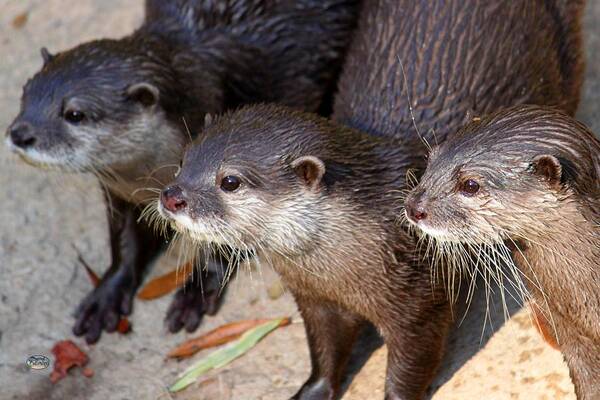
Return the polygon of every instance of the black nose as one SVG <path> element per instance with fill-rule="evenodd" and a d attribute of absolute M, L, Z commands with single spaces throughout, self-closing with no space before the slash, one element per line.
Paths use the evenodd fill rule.
<path fill-rule="evenodd" d="M 14 145 L 23 149 L 31 147 L 35 144 L 36 140 L 32 127 L 28 123 L 24 122 L 15 122 L 10 126 L 8 131 L 8 135 L 10 135 L 11 140 Z"/>
<path fill-rule="evenodd" d="M 416 222 L 423 220 L 427 218 L 427 213 L 423 205 L 421 204 L 406 204 L 406 210 L 409 218 Z"/>
<path fill-rule="evenodd" d="M 175 213 L 183 209 L 188 205 L 184 198 L 184 194 L 182 189 L 178 186 L 171 186 L 164 190 L 161 195 L 161 200 L 163 207 L 171 212 Z"/>

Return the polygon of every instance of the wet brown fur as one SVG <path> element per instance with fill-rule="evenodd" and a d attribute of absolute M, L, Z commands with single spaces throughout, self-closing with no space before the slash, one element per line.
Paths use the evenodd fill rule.
<path fill-rule="evenodd" d="M 583 75 L 581 16 L 585 0 L 529 0 L 501 1 L 479 0 L 447 1 L 378 0 L 363 8 L 356 37 L 350 48 L 340 81 L 335 110 L 335 119 L 375 135 L 399 137 L 414 141 L 414 150 L 420 148 L 424 154 L 428 149 L 420 142 L 416 128 L 431 146 L 443 142 L 448 134 L 454 132 L 469 120 L 507 106 L 528 103 L 558 106 L 573 116 L 577 107 Z"/>

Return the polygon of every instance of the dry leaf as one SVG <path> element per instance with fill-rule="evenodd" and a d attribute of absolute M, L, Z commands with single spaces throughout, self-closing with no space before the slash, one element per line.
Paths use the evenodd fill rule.
<path fill-rule="evenodd" d="M 257 319 L 255 320 L 244 320 L 231 323 L 225 324 L 203 335 L 186 341 L 168 353 L 167 357 L 174 358 L 183 358 L 188 357 L 201 350 L 227 343 L 238 338 L 248 330 L 271 321 L 270 319 Z M 290 317 L 281 319 L 279 327 L 289 325 L 291 322 Z"/>
<path fill-rule="evenodd" d="M 116 331 L 121 334 L 126 334 L 130 332 L 131 330 L 131 324 L 128 320 L 127 318 L 122 317 L 119 322 Z"/>
<path fill-rule="evenodd" d="M 550 323 L 536 304 L 532 302 L 530 305 L 531 314 L 533 318 L 534 325 L 542 337 L 545 342 L 549 344 L 553 348 L 558 350 L 560 349 L 553 329 Z"/>
<path fill-rule="evenodd" d="M 140 291 L 136 297 L 142 300 L 150 300 L 161 297 L 172 292 L 183 285 L 193 270 L 193 264 L 190 261 L 178 269 L 156 278 L 147 283 Z"/>
<path fill-rule="evenodd" d="M 78 259 L 80 262 L 84 267 L 93 286 L 96 287 L 98 286 L 100 282 L 100 278 L 78 252 Z"/>
<path fill-rule="evenodd" d="M 225 366 L 245 354 L 267 335 L 279 327 L 290 323 L 290 318 L 279 318 L 277 319 L 269 320 L 265 323 L 249 329 L 240 336 L 240 338 L 214 351 L 205 357 L 199 360 L 180 374 L 178 380 L 167 389 L 171 392 L 177 392 L 184 389 L 195 382 L 201 376 L 211 370 L 221 368 Z"/>
<path fill-rule="evenodd" d="M 83 368 L 88 363 L 89 359 L 87 355 L 74 343 L 70 340 L 62 340 L 64 341 L 57 342 L 51 350 L 55 357 L 54 368 L 50 376 L 51 383 L 56 383 L 67 375 L 68 370 L 76 366 Z M 87 367 L 84 371 L 84 376 L 91 377 L 94 371 Z"/>
<path fill-rule="evenodd" d="M 27 22 L 28 18 L 28 12 L 26 11 L 14 17 L 12 21 L 12 25 L 14 29 L 20 29 L 24 27 Z"/>

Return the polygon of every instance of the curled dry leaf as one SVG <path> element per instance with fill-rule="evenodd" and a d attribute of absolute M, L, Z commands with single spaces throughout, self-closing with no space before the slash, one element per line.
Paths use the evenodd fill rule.
<path fill-rule="evenodd" d="M 553 348 L 558 350 L 560 349 L 553 329 L 551 324 L 541 310 L 535 303 L 531 302 L 530 305 L 531 314 L 533 319 L 533 323 L 536 328 L 546 343 L 547 343 Z"/>
<path fill-rule="evenodd" d="M 80 262 L 84 267 L 91 282 L 94 287 L 98 286 L 100 282 L 100 278 L 89 265 L 83 258 L 80 253 L 79 255 L 78 253 L 78 259 Z"/>
<path fill-rule="evenodd" d="M 201 350 L 225 344 L 238 338 L 247 331 L 253 328 L 271 321 L 270 319 L 257 319 L 253 320 L 244 320 L 226 324 L 223 325 L 198 337 L 187 340 L 168 353 L 167 357 L 174 358 L 182 358 L 189 357 Z M 281 319 L 278 327 L 289 325 L 292 320 L 288 317 Z"/>
<path fill-rule="evenodd" d="M 51 383 L 56 383 L 67 375 L 68 370 L 76 366 L 83 368 L 85 367 L 89 360 L 88 356 L 74 343 L 70 340 L 64 340 L 56 343 L 51 350 L 55 357 L 54 368 L 50 376 Z M 89 368 L 85 368 L 83 372 L 85 376 L 90 377 L 93 375 L 93 370 Z"/>
<path fill-rule="evenodd" d="M 150 300 L 161 297 L 172 292 L 183 285 L 186 281 L 188 277 L 193 271 L 193 264 L 189 262 L 181 267 L 164 275 L 157 277 L 146 284 L 140 291 L 137 296 L 140 300 Z"/>

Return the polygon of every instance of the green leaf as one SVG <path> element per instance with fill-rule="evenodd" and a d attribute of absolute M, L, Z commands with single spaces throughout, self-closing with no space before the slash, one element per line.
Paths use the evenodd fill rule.
<path fill-rule="evenodd" d="M 279 318 L 255 327 L 245 332 L 238 340 L 234 341 L 211 353 L 207 356 L 191 366 L 179 375 L 179 379 L 171 386 L 167 389 L 171 392 L 176 392 L 185 388 L 196 381 L 199 377 L 212 369 L 216 369 L 224 366 L 228 364 L 245 353 L 253 347 L 263 338 L 278 327 L 285 318 Z"/>

